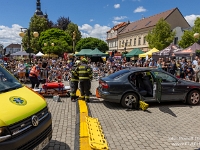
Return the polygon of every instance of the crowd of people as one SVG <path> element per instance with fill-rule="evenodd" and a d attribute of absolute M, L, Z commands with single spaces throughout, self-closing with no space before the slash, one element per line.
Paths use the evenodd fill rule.
<path fill-rule="evenodd" d="M 109 57 L 104 63 L 103 61 L 99 62 L 91 62 L 90 58 L 88 58 L 88 64 L 92 69 L 93 75 L 93 79 L 97 80 L 101 77 L 107 76 L 119 70 L 130 67 L 150 67 L 155 68 L 162 69 L 174 75 L 179 78 L 200 82 L 199 77 L 200 79 L 200 59 L 197 55 L 194 60 L 183 58 L 179 59 L 173 58 L 159 58 L 157 61 L 151 58 L 147 60 L 141 58 L 137 59 L 139 60 L 126 62 L 126 60 L 112 57 Z M 69 81 L 71 77 L 71 69 L 75 63 L 75 61 L 79 59 L 80 58 L 75 58 L 77 57 L 66 60 L 62 58 L 56 58 L 52 59 L 48 58 L 41 58 L 33 59 L 31 66 L 29 63 L 29 59 L 21 59 L 19 60 L 15 59 L 11 59 L 6 63 L 5 67 L 12 73 L 21 81 L 24 82 L 29 81 L 29 74 L 32 67 L 39 62 L 41 63 L 41 72 L 39 78 L 42 79 L 46 78 L 48 82 L 57 81 Z"/>

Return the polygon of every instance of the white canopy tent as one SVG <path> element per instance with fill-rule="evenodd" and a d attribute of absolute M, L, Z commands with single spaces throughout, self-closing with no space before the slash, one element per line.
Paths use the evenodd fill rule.
<path fill-rule="evenodd" d="M 40 57 L 44 55 L 42 52 L 39 52 L 34 56 L 39 57 Z"/>
<path fill-rule="evenodd" d="M 30 54 L 25 51 L 19 51 L 15 53 L 10 54 L 12 55 L 10 56 L 28 56 Z M 34 55 L 32 52 L 31 55 Z"/>

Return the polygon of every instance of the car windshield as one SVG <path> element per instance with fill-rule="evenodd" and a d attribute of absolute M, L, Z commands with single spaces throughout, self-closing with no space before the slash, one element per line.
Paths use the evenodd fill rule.
<path fill-rule="evenodd" d="M 12 90 L 17 89 L 22 87 L 22 84 L 13 76 L 5 69 L 0 65 L 0 93 L 7 92 Z"/>
<path fill-rule="evenodd" d="M 122 76 L 122 75 L 127 73 L 128 72 L 130 71 L 127 69 L 123 69 L 125 70 L 121 70 L 114 73 L 108 76 L 109 78 L 114 79 L 119 77 Z"/>

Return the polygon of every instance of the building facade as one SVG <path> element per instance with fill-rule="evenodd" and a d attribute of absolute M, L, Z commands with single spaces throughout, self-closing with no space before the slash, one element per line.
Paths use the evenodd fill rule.
<path fill-rule="evenodd" d="M 21 44 L 11 44 L 6 47 L 5 48 L 5 55 L 15 53 L 21 50 Z"/>
<path fill-rule="evenodd" d="M 144 52 L 149 51 L 149 46 L 147 41 L 146 40 L 146 35 L 154 28 L 158 21 L 162 18 L 168 23 L 170 24 L 171 28 L 171 30 L 175 29 L 176 27 L 185 28 L 190 28 L 190 26 L 181 13 L 178 8 L 176 8 L 169 10 L 146 18 L 143 18 L 140 20 L 130 23 L 119 32 L 118 31 L 117 39 L 117 43 L 118 43 L 117 47 L 117 51 L 122 53 L 123 52 L 127 51 L 128 52 L 135 48 L 139 48 L 143 50 Z"/>
<path fill-rule="evenodd" d="M 128 24 L 127 22 L 123 22 L 121 23 L 116 25 L 108 31 L 107 32 L 107 39 L 106 39 L 109 49 L 109 51 L 117 51 L 118 47 L 118 34 L 124 27 L 128 25 Z"/>

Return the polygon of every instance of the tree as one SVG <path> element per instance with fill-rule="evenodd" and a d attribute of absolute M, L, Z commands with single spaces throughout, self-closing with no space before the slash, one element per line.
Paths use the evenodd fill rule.
<path fill-rule="evenodd" d="M 72 37 L 68 34 L 62 30 L 55 28 L 51 28 L 53 29 L 49 29 L 41 33 L 41 34 L 39 38 L 39 43 L 42 48 L 43 52 L 47 54 L 52 53 L 59 55 L 61 55 L 65 52 L 72 52 L 72 44 L 71 46 L 72 41 Z M 44 43 L 48 44 L 46 45 L 48 46 L 44 46 Z M 54 43 L 54 46 L 50 45 L 53 43 Z"/>
<path fill-rule="evenodd" d="M 170 45 L 171 42 L 172 44 L 175 34 L 175 32 L 171 32 L 171 29 L 169 24 L 162 18 L 161 18 L 156 25 L 151 31 L 149 31 L 148 35 L 146 37 L 148 43 L 150 48 L 154 48 L 154 47 L 159 50 L 161 50 Z"/>
<path fill-rule="evenodd" d="M 200 18 L 198 17 L 197 17 L 194 23 L 194 25 L 192 29 L 192 30 L 185 31 L 181 39 L 178 44 L 179 44 L 180 47 L 185 48 L 189 47 L 190 46 L 194 43 L 198 41 L 199 39 L 200 41 L 200 36 L 199 38 L 195 38 L 194 35 L 194 33 L 200 33 Z"/>
<path fill-rule="evenodd" d="M 178 42 L 178 45 L 183 48 L 186 48 L 190 46 L 195 42 L 195 38 L 193 36 L 194 32 L 192 31 L 188 31 L 186 30 L 182 36 L 181 40 Z"/>
<path fill-rule="evenodd" d="M 63 17 L 59 17 L 56 24 L 57 28 L 58 28 L 65 31 L 67 29 L 68 25 L 71 21 L 70 21 L 69 17 L 67 18 Z"/>
<path fill-rule="evenodd" d="M 76 49 L 78 52 L 82 49 L 93 49 L 98 48 L 100 51 L 105 52 L 108 50 L 108 46 L 107 43 L 99 39 L 91 37 L 87 37 L 89 38 L 83 38 L 79 41 L 78 41 L 76 45 Z"/>
<path fill-rule="evenodd" d="M 66 32 L 72 37 L 73 37 L 73 33 L 75 30 L 76 36 L 76 37 L 75 41 L 78 42 L 81 38 L 82 37 L 81 33 L 78 28 L 78 25 L 71 22 L 70 24 L 69 22 Z"/>
<path fill-rule="evenodd" d="M 48 26 L 49 30 L 50 28 L 54 28 L 56 26 L 53 21 L 52 21 L 48 19 L 47 21 L 48 23 L 47 22 Z"/>
<path fill-rule="evenodd" d="M 23 44 L 23 48 L 26 50 L 29 47 L 33 49 L 35 53 L 41 50 L 41 48 L 38 42 L 38 38 L 36 38 L 33 36 L 33 32 L 38 32 L 40 36 L 40 33 L 48 29 L 48 22 L 46 18 L 35 15 L 31 18 L 29 25 L 29 28 L 28 28 L 30 31 L 30 39 L 28 37 L 27 31 L 26 33 L 22 40 Z M 29 41 L 30 40 L 30 45 L 28 45 Z"/>

